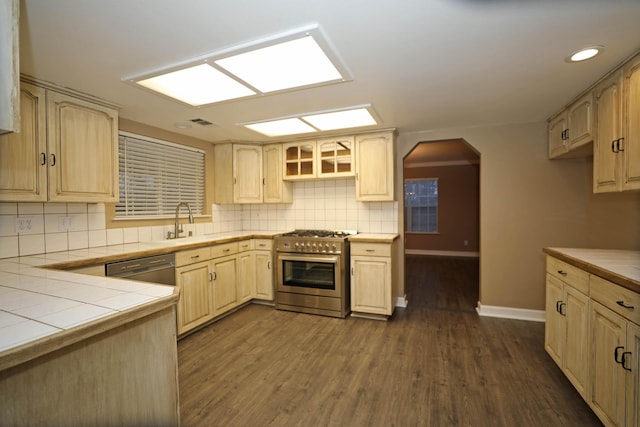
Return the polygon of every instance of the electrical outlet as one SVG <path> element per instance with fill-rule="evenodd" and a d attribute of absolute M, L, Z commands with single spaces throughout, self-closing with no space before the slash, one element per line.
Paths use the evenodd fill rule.
<path fill-rule="evenodd" d="M 61 216 L 58 221 L 59 227 L 58 226 L 59 231 L 68 231 L 71 229 L 72 219 L 70 216 Z"/>
<path fill-rule="evenodd" d="M 23 233 L 32 229 L 32 220 L 31 218 L 23 217 L 17 217 L 15 220 L 15 229 L 16 233 Z"/>
<path fill-rule="evenodd" d="M 468 246 L 468 240 L 464 240 L 464 246 Z"/>

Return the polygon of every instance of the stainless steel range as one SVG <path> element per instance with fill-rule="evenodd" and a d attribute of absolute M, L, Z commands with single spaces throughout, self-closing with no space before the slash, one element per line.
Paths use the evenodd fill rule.
<path fill-rule="evenodd" d="M 277 274 L 276 283 L 276 305 L 277 309 L 344 318 L 350 312 L 349 265 L 349 244 L 347 238 L 353 232 L 318 230 L 298 230 L 275 237 Z"/>

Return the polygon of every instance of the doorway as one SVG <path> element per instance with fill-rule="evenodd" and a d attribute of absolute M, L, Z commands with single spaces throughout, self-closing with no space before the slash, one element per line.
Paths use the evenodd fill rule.
<path fill-rule="evenodd" d="M 460 311 L 475 311 L 479 298 L 480 216 L 480 155 L 463 139 L 419 142 L 404 158 L 403 163 L 405 262 L 405 289 L 411 307 L 431 308 Z"/>

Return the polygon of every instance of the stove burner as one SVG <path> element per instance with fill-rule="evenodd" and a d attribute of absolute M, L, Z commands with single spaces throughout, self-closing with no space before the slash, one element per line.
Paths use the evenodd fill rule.
<path fill-rule="evenodd" d="M 282 234 L 282 236 L 289 237 L 300 237 L 323 238 L 344 238 L 349 237 L 350 233 L 342 231 L 318 230 L 294 230 L 294 231 Z"/>

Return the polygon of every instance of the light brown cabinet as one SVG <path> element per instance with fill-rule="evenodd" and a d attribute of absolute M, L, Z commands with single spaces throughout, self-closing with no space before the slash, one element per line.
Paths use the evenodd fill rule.
<path fill-rule="evenodd" d="M 247 240 L 239 242 L 238 262 L 237 283 L 237 297 L 239 305 L 252 299 L 254 295 L 255 282 L 256 278 L 255 271 L 256 271 L 255 256 L 253 249 L 254 241 L 252 240 Z"/>
<path fill-rule="evenodd" d="M 24 83 L 21 90 L 23 131 L 18 134 L 3 136 L 0 140 L 0 155 L 3 159 L 3 171 L 0 175 L 0 200 L 11 201 L 107 202 L 118 201 L 118 117 L 115 109 L 51 90 Z"/>
<path fill-rule="evenodd" d="M 397 239 L 392 243 L 351 243 L 351 276 L 350 280 L 351 292 L 351 307 L 352 315 L 376 315 L 387 317 L 392 315 L 395 307 L 393 289 L 393 279 L 398 261 L 393 259 L 397 248 Z"/>
<path fill-rule="evenodd" d="M 329 178 L 350 177 L 355 175 L 353 160 L 354 136 L 343 136 L 318 140 L 316 143 L 317 147 L 317 155 L 318 156 L 316 177 L 320 178 Z"/>
<path fill-rule="evenodd" d="M 264 186 L 263 193 L 263 203 L 292 203 L 293 199 L 293 186 L 292 182 L 283 180 L 283 163 L 282 144 L 269 144 L 262 147 L 263 153 L 263 182 Z"/>
<path fill-rule="evenodd" d="M 594 108 L 593 93 L 589 91 L 569 106 L 549 122 L 549 158 L 570 157 L 581 157 L 591 155 L 593 149 L 590 144 L 593 140 Z"/>
<path fill-rule="evenodd" d="M 311 179 L 316 177 L 316 163 L 317 159 L 316 148 L 316 141 L 304 141 L 300 142 L 283 143 L 284 163 L 284 179 L 289 180 Z"/>
<path fill-rule="evenodd" d="M 356 200 L 361 201 L 395 201 L 394 185 L 395 179 L 395 132 L 384 132 L 370 134 L 356 135 L 355 142 L 356 190 Z"/>
<path fill-rule="evenodd" d="M 545 349 L 563 371 L 584 399 L 587 395 L 588 355 L 584 350 L 587 345 L 589 333 L 589 274 L 552 257 L 547 257 Z"/>
<path fill-rule="evenodd" d="M 212 301 L 211 270 L 209 259 L 210 255 L 209 247 L 200 249 L 181 251 L 176 254 L 176 285 L 181 290 L 177 306 L 176 319 L 178 334 L 182 334 L 205 323 L 213 318 Z"/>
<path fill-rule="evenodd" d="M 596 110 L 597 131 L 594 146 L 594 193 L 620 191 L 640 189 L 640 55 L 638 55 L 597 85 L 594 91 Z"/>
<path fill-rule="evenodd" d="M 255 257 L 255 287 L 254 298 L 266 301 L 273 301 L 274 297 L 274 290 L 273 285 L 274 283 L 273 254 L 272 250 L 274 241 L 265 239 L 255 239 L 255 249 L 254 253 Z"/>
<path fill-rule="evenodd" d="M 20 131 L 20 106 L 19 79 L 20 65 L 19 56 L 20 52 L 19 45 L 19 21 L 20 7 L 19 0 L 6 0 L 0 4 L 0 28 L 2 28 L 2 38 L 0 38 L 0 74 L 2 77 L 0 80 L 0 134 Z"/>

